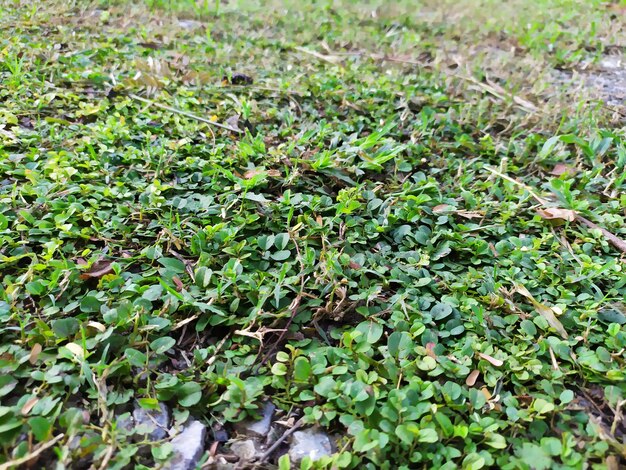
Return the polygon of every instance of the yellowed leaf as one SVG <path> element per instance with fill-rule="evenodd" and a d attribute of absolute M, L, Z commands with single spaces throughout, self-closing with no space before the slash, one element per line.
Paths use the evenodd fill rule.
<path fill-rule="evenodd" d="M 548 324 L 556 330 L 564 339 L 568 339 L 568 335 L 562 324 L 558 319 L 552 309 L 536 300 L 524 286 L 517 284 L 515 287 L 515 291 L 529 300 L 537 312 L 547 320 Z"/>
<path fill-rule="evenodd" d="M 542 218 L 549 220 L 557 220 L 576 221 L 576 212 L 572 210 L 567 209 L 555 208 L 538 209 L 537 212 Z"/>
<path fill-rule="evenodd" d="M 70 342 L 65 345 L 65 347 L 73 353 L 76 357 L 83 358 L 84 356 L 84 352 L 82 347 L 76 343 Z"/>
<path fill-rule="evenodd" d="M 483 387 L 481 390 L 481 391 L 485 397 L 488 402 L 492 397 L 492 395 L 486 387 Z"/>
<path fill-rule="evenodd" d="M 105 332 L 106 331 L 106 327 L 102 324 L 98 322 L 94 321 L 89 321 L 87 325 L 96 329 L 101 332 Z"/>

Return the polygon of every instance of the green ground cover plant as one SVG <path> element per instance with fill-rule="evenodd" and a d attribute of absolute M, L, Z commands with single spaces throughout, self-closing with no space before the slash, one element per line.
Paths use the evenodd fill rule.
<path fill-rule="evenodd" d="M 315 462 L 305 459 L 299 468 L 615 469 L 624 464 L 625 328 L 626 151 L 622 110 L 605 105 L 575 72 L 596 69 L 600 60 L 624 47 L 622 5 L 600 1 L 324 2 L 151 2 L 0 2 L 0 468 L 156 468 L 171 457 L 169 447 L 130 440 L 120 421 L 135 399 L 147 409 L 168 403 L 178 423 L 192 415 L 209 425 L 230 425 L 255 415 L 267 397 L 290 419 L 317 425 L 336 438 L 336 453 Z M 271 456 L 257 468 L 290 468 L 285 457 Z M 556 80 L 557 73 L 572 73 L 570 83 Z"/>

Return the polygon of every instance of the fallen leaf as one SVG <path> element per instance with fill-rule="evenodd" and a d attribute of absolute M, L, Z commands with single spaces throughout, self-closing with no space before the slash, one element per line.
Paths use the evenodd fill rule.
<path fill-rule="evenodd" d="M 481 391 L 485 397 L 488 402 L 492 397 L 492 395 L 487 388 L 483 387 L 481 390 Z"/>
<path fill-rule="evenodd" d="M 465 382 L 467 386 L 471 387 L 474 386 L 480 374 L 480 370 L 475 369 L 468 375 Z"/>
<path fill-rule="evenodd" d="M 455 209 L 454 208 L 454 207 L 447 204 L 439 204 L 441 205 L 434 206 L 432 209 L 433 213 L 437 213 L 448 212 Z"/>
<path fill-rule="evenodd" d="M 576 172 L 576 168 L 566 164 L 562 163 L 557 163 L 549 174 L 556 176 L 560 176 L 564 174 L 571 176 L 575 175 L 577 171 Z"/>
<path fill-rule="evenodd" d="M 22 406 L 21 410 L 21 414 L 23 415 L 27 415 L 37 403 L 40 399 L 37 397 L 32 397 Z"/>
<path fill-rule="evenodd" d="M 106 331 L 106 327 L 101 323 L 94 321 L 89 321 L 87 325 L 96 329 L 101 332 L 105 332 Z"/>
<path fill-rule="evenodd" d="M 437 359 L 437 356 L 435 352 L 434 351 L 434 347 L 436 346 L 434 342 L 430 342 L 426 344 L 426 351 L 427 355 L 434 359 Z"/>
<path fill-rule="evenodd" d="M 249 170 L 244 173 L 243 176 L 244 179 L 250 179 L 258 175 L 263 174 L 266 172 L 262 169 L 252 169 L 254 170 Z"/>
<path fill-rule="evenodd" d="M 545 209 L 540 209 L 536 212 L 543 218 L 549 220 L 557 220 L 576 221 L 576 212 L 572 210 L 567 209 L 553 208 L 549 208 Z"/>
<path fill-rule="evenodd" d="M 458 215 L 468 219 L 481 218 L 485 217 L 484 216 L 484 212 L 478 211 L 473 211 L 459 210 L 455 212 L 458 214 Z"/>
<path fill-rule="evenodd" d="M 34 344 L 31 350 L 29 357 L 29 362 L 34 365 L 37 361 L 39 355 L 42 351 L 42 345 L 38 343 Z"/>
<path fill-rule="evenodd" d="M 555 329 L 564 339 L 568 339 L 568 335 L 562 324 L 555 315 L 553 310 L 549 307 L 537 301 L 524 286 L 517 284 L 519 285 L 515 285 L 515 291 L 529 300 L 533 305 L 536 311 L 547 320 L 549 325 Z"/>
<path fill-rule="evenodd" d="M 80 275 L 80 279 L 85 280 L 95 278 L 99 278 L 105 275 L 113 272 L 112 262 L 108 260 L 100 260 L 93 263 L 91 267 Z"/>
<path fill-rule="evenodd" d="M 84 352 L 82 347 L 76 343 L 70 342 L 65 345 L 65 347 L 77 357 L 79 358 L 83 358 L 84 356 Z"/>
<path fill-rule="evenodd" d="M 271 169 L 267 171 L 267 175 L 271 177 L 279 177 L 281 176 L 281 172 L 279 170 Z"/>
<path fill-rule="evenodd" d="M 232 128 L 237 130 L 241 130 L 238 125 L 239 123 L 239 119 L 240 115 L 236 114 L 227 119 L 225 122 L 226 125 Z"/>
<path fill-rule="evenodd" d="M 605 462 L 607 470 L 619 470 L 620 468 L 619 459 L 616 455 L 611 455 L 606 457 Z"/>
<path fill-rule="evenodd" d="M 483 359 L 484 359 L 489 362 L 496 367 L 501 367 L 504 363 L 503 361 L 495 358 L 489 355 L 479 352 L 478 355 Z"/>

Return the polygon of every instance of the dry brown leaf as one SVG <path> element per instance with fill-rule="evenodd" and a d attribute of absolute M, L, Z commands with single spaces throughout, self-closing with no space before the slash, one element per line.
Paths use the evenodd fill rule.
<path fill-rule="evenodd" d="M 99 260 L 94 263 L 88 270 L 80 274 L 80 279 L 85 280 L 95 278 L 99 278 L 105 275 L 113 272 L 112 262 L 108 260 Z"/>
<path fill-rule="evenodd" d="M 536 311 L 547 320 L 548 324 L 556 330 L 564 339 L 568 339 L 568 335 L 562 324 L 555 315 L 553 310 L 549 307 L 537 301 L 524 286 L 517 284 L 515 287 L 515 291 L 529 300 L 533 305 Z"/>
<path fill-rule="evenodd" d="M 480 370 L 475 369 L 468 375 L 465 382 L 467 386 L 472 387 L 474 386 L 480 374 Z"/>
<path fill-rule="evenodd" d="M 537 212 L 542 218 L 549 220 L 558 220 L 575 221 L 577 215 L 575 211 L 567 209 L 555 208 L 538 209 Z"/>
<path fill-rule="evenodd" d="M 42 351 L 42 345 L 38 343 L 34 344 L 31 350 L 29 357 L 29 362 L 34 365 L 37 361 L 38 357 Z"/>
<path fill-rule="evenodd" d="M 468 219 L 481 218 L 485 217 L 484 216 L 484 212 L 476 211 L 457 210 L 456 213 L 458 215 Z"/>
<path fill-rule="evenodd" d="M 611 455 L 606 457 L 605 462 L 607 470 L 619 470 L 620 468 L 619 459 L 616 455 Z"/>
<path fill-rule="evenodd" d="M 22 406 L 21 413 L 23 415 L 27 415 L 37 403 L 40 399 L 37 397 L 32 397 Z"/>
<path fill-rule="evenodd" d="M 433 213 L 439 213 L 446 212 L 454 210 L 454 207 L 447 204 L 439 204 L 441 205 L 434 206 L 432 209 Z"/>
<path fill-rule="evenodd" d="M 489 362 L 496 367 L 501 367 L 504 363 L 504 361 L 495 358 L 491 356 L 484 353 L 479 352 L 478 355 L 483 359 L 484 359 Z"/>
<path fill-rule="evenodd" d="M 267 175 L 271 177 L 279 177 L 281 176 L 281 172 L 279 170 L 271 169 L 267 171 Z"/>

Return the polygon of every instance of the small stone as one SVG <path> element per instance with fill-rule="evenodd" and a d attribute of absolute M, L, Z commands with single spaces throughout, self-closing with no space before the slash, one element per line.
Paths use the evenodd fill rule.
<path fill-rule="evenodd" d="M 167 428 L 169 427 L 170 417 L 169 409 L 164 403 L 159 403 L 159 409 L 157 410 L 141 408 L 137 402 L 133 413 L 134 425 L 138 434 L 147 435 L 148 439 L 152 441 L 160 440 L 165 438 L 167 434 Z"/>
<path fill-rule="evenodd" d="M 289 453 L 290 461 L 297 464 L 301 462 L 303 458 L 308 456 L 314 461 L 319 459 L 324 456 L 328 456 L 332 454 L 332 447 L 329 437 L 324 433 L 311 428 L 305 430 L 295 432 L 292 437 Z"/>
<path fill-rule="evenodd" d="M 192 20 L 180 20 L 179 19 L 178 24 L 180 28 L 189 30 L 190 29 L 194 29 L 199 27 L 202 26 L 202 23 L 198 21 Z"/>
<path fill-rule="evenodd" d="M 241 434 L 251 437 L 262 438 L 267 436 L 270 430 L 273 415 L 276 408 L 271 402 L 266 402 L 262 410 L 262 418 L 259 420 L 245 420 L 235 424 L 235 429 Z"/>
<path fill-rule="evenodd" d="M 206 435 L 206 426 L 199 421 L 193 420 L 183 428 L 182 432 L 171 440 L 171 444 L 173 448 L 173 456 L 168 463 L 163 466 L 163 470 L 193 470 L 204 452 L 204 447 Z"/>
<path fill-rule="evenodd" d="M 226 442 L 230 439 L 229 438 L 227 431 L 222 427 L 220 426 L 216 426 L 212 428 L 213 440 L 213 441 L 222 442 Z"/>
<path fill-rule="evenodd" d="M 251 438 L 246 440 L 236 441 L 231 444 L 230 447 L 231 452 L 237 456 L 243 461 L 248 461 L 252 459 L 257 455 L 257 451 L 255 442 Z"/>
<path fill-rule="evenodd" d="M 118 430 L 121 430 L 130 435 L 134 433 L 134 422 L 132 417 L 130 413 L 124 413 L 124 414 L 117 416 L 117 420 L 116 425 Z"/>

